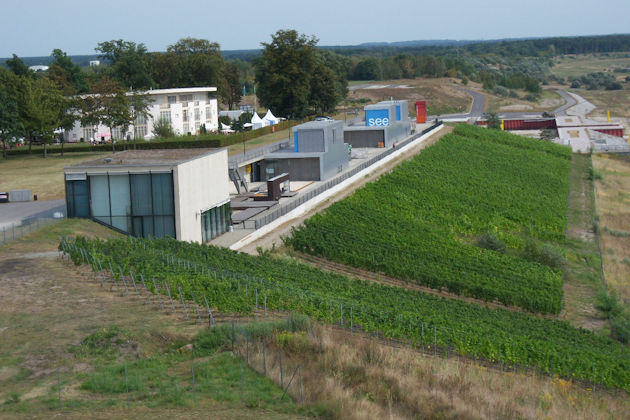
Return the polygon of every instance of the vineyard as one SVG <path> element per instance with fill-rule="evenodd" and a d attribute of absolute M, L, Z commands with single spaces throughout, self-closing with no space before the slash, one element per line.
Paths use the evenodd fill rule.
<path fill-rule="evenodd" d="M 565 147 L 487 129 L 462 125 L 412 160 L 402 164 L 393 171 L 308 220 L 285 239 L 285 243 L 298 251 L 320 256 L 345 264 L 378 272 L 410 282 L 488 301 L 494 301 L 536 312 L 557 314 L 562 309 L 562 271 L 524 258 L 520 252 L 530 240 L 538 243 L 563 241 L 567 210 L 571 150 Z M 477 238 L 488 233 L 495 235 L 506 244 L 510 252 L 499 252 L 474 245 Z"/>
<path fill-rule="evenodd" d="M 122 239 L 105 241 L 78 238 L 73 241 L 62 240 L 59 248 L 69 254 L 76 264 L 89 263 L 96 272 L 111 271 L 118 287 L 134 287 L 168 296 L 174 300 L 181 299 L 226 313 L 251 314 L 254 310 L 285 311 L 298 311 L 320 321 L 348 325 L 353 329 L 405 340 L 425 348 L 453 348 L 458 354 L 535 368 L 542 371 L 630 390 L 630 351 L 612 340 L 572 326 L 568 323 L 501 309 L 491 309 L 472 304 L 368 282 L 322 271 L 290 259 L 265 256 L 253 256 L 223 249 L 171 240 Z"/>

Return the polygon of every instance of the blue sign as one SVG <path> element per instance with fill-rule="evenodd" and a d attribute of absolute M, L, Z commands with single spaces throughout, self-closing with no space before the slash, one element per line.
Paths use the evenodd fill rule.
<path fill-rule="evenodd" d="M 366 126 L 386 126 L 390 125 L 390 117 L 388 109 L 377 109 L 375 110 L 366 110 Z"/>
<path fill-rule="evenodd" d="M 401 121 L 401 104 L 399 103 L 397 104 L 396 105 L 396 119 L 397 121 Z"/>

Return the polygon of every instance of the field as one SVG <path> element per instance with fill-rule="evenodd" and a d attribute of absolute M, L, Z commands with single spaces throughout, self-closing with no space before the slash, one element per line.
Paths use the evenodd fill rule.
<path fill-rule="evenodd" d="M 403 164 L 392 172 L 305 222 L 285 242 L 296 250 L 322 256 L 344 264 L 363 268 L 429 287 L 446 290 L 453 293 L 520 307 L 534 312 L 559 313 L 562 301 L 562 280 L 559 270 L 531 261 L 531 255 L 523 259 L 522 250 L 534 247 L 532 241 L 560 241 L 564 238 L 570 154 L 566 148 L 506 134 L 488 137 L 492 132 L 478 128 L 459 126 L 455 131 L 411 161 Z M 508 245 L 503 253 L 475 245 L 484 235 L 492 235 Z"/>
<path fill-rule="evenodd" d="M 105 238 L 120 237 L 117 233 L 87 220 L 65 220 L 0 248 L 0 417 L 4 419 L 41 417 L 80 418 L 162 418 L 211 416 L 220 419 L 243 418 L 281 419 L 306 417 L 290 398 L 279 401 L 282 390 L 229 353 L 219 352 L 193 356 L 179 348 L 193 342 L 203 327 L 182 317 L 148 306 L 133 298 L 119 296 L 98 285 L 87 271 L 74 269 L 68 262 L 62 262 L 56 251 L 59 236 L 80 234 Z M 196 404 L 193 398 L 190 374 L 193 363 L 196 370 Z M 125 394 L 124 368 L 128 370 L 130 391 L 128 400 Z M 60 408 L 57 383 L 62 384 Z M 241 403 L 242 395 L 247 402 L 247 406 Z M 243 379 L 238 378 L 242 368 Z"/>
<path fill-rule="evenodd" d="M 560 95 L 555 92 L 555 89 L 547 89 L 542 92 L 540 99 L 536 102 L 532 102 L 517 98 L 506 98 L 497 96 L 488 92 L 484 92 L 486 99 L 485 111 L 493 110 L 499 112 L 513 112 L 517 111 L 534 112 L 552 111 L 565 103 L 565 101 Z M 520 96 L 523 96 L 522 91 Z"/>
<path fill-rule="evenodd" d="M 630 67 L 630 53 L 614 53 L 612 54 L 598 54 L 576 55 L 566 55 L 554 59 L 554 65 L 551 70 L 556 75 L 563 77 L 579 76 L 594 72 L 607 72 L 612 71 L 617 68 L 625 68 Z"/>
<path fill-rule="evenodd" d="M 437 79 L 417 78 L 415 79 L 405 79 L 389 81 L 374 81 L 354 82 L 350 85 L 365 84 L 383 87 L 377 88 L 363 88 L 350 90 L 347 97 L 348 101 L 357 103 L 356 107 L 361 109 L 365 103 L 358 102 L 362 99 L 368 103 L 384 100 L 395 99 L 408 99 L 410 107 L 410 114 L 415 115 L 414 103 L 418 100 L 427 100 L 427 115 L 434 115 L 467 112 L 470 108 L 472 101 L 471 97 L 459 89 L 467 88 L 455 79 L 443 78 Z"/>
<path fill-rule="evenodd" d="M 37 194 L 39 200 L 61 199 L 65 197 L 65 190 L 63 168 L 87 160 L 110 155 L 109 153 L 68 153 L 63 156 L 50 154 L 45 159 L 40 155 L 13 157 L 6 159 L 0 159 L 0 190 L 5 191 L 17 189 L 30 189 L 33 194 Z"/>
<path fill-rule="evenodd" d="M 286 402 L 282 407 L 244 406 L 240 403 L 238 376 L 230 380 L 225 370 L 236 367 L 228 352 L 212 357 L 169 356 L 170 351 L 192 340 L 203 327 L 140 303 L 136 300 L 99 287 L 89 272 L 62 262 L 56 257 L 34 252 L 50 252 L 56 248 L 58 235 L 82 234 L 106 238 L 118 235 L 92 222 L 81 220 L 59 222 L 0 249 L 0 262 L 5 268 L 0 295 L 0 304 L 12 313 L 0 309 L 0 417 L 10 419 L 59 416 L 65 418 L 158 418 L 191 417 L 279 419 L 307 417 L 302 410 Z M 431 351 L 423 353 L 408 347 L 393 347 L 355 332 L 354 336 L 336 329 L 316 326 L 305 334 L 281 334 L 267 343 L 267 376 L 277 383 L 281 380 L 275 354 L 283 351 L 287 362 L 301 365 L 307 407 L 330 406 L 329 412 L 321 408 L 311 411 L 327 418 L 343 419 L 382 418 L 498 418 L 567 418 L 586 419 L 625 418 L 630 411 L 630 401 L 625 395 L 584 387 L 572 381 L 528 374 L 524 371 L 500 373 L 499 367 L 491 368 L 455 358 L 433 357 Z M 115 380 L 122 385 L 121 361 L 125 362 L 133 381 L 129 405 L 123 392 L 88 391 L 92 384 Z M 190 368 L 194 362 L 198 374 L 204 372 L 203 366 L 212 367 L 214 391 L 206 389 L 201 375 L 196 404 L 190 394 Z M 178 384 L 171 392 L 147 394 L 147 389 L 133 389 L 149 380 L 149 375 L 154 375 L 153 383 Z M 123 343 L 104 350 L 86 345 L 105 335 L 124 338 Z M 262 373 L 260 348 L 250 347 L 251 363 Z M 61 367 L 62 409 L 57 408 L 56 367 Z M 18 259 L 22 264 L 9 271 L 6 261 Z M 245 392 L 256 390 L 256 381 L 245 383 Z M 30 282 L 14 289 L 25 277 Z M 169 375 L 158 374 L 161 368 L 168 369 Z M 221 399 L 216 395 L 219 389 L 225 390 Z M 12 325 L 4 329 L 8 315 Z M 83 316 L 75 316 L 77 307 Z M 39 309 L 33 313 L 34 301 Z"/>
<path fill-rule="evenodd" d="M 607 284 L 610 289 L 617 291 L 626 302 L 630 301 L 630 254 L 630 161 L 628 157 L 609 155 L 593 155 L 593 166 L 597 174 L 601 175 L 595 182 L 600 235 L 601 233 L 604 264 L 604 270 Z"/>
<path fill-rule="evenodd" d="M 251 314 L 262 310 L 299 311 L 319 321 L 356 327 L 360 330 L 411 342 L 429 350 L 446 349 L 471 357 L 478 357 L 504 365 L 538 370 L 626 389 L 630 389 L 630 372 L 626 367 L 630 362 L 630 350 L 609 339 L 571 326 L 567 323 L 501 309 L 485 308 L 479 305 L 441 298 L 419 292 L 367 282 L 321 271 L 305 264 L 266 256 L 257 257 L 228 250 L 170 240 L 120 240 L 96 241 L 79 238 L 74 242 L 62 242 L 61 246 L 69 252 L 77 265 L 87 260 L 96 268 L 112 266 L 119 288 L 124 287 L 119 273 L 125 273 L 128 282 L 132 271 L 135 278 L 158 279 L 169 284 L 158 283 L 157 291 L 151 281 L 146 284 L 150 290 L 168 294 L 171 290 L 175 299 L 183 298 L 204 305 L 206 298 L 211 307 L 222 313 Z"/>

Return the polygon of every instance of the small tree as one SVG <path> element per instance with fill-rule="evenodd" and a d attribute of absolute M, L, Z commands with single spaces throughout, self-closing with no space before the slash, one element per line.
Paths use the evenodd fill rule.
<path fill-rule="evenodd" d="M 169 120 L 165 118 L 160 118 L 155 121 L 153 127 L 153 133 L 155 137 L 160 138 L 166 138 L 173 137 L 174 133 L 171 124 Z"/>
<path fill-rule="evenodd" d="M 149 116 L 148 108 L 153 102 L 153 101 L 148 94 L 143 92 L 137 91 L 132 91 L 131 95 L 128 96 L 130 107 L 130 122 L 134 128 L 133 138 L 134 144 L 134 150 L 136 150 L 137 130 L 136 126 L 139 118 L 142 117 L 146 120 Z"/>
<path fill-rule="evenodd" d="M 8 140 L 19 135 L 23 129 L 20 118 L 18 102 L 18 93 L 16 87 L 18 81 L 16 76 L 0 67 L 0 139 L 2 143 L 3 157 L 6 158 L 6 149 Z"/>
<path fill-rule="evenodd" d="M 124 91 L 117 82 L 108 77 L 102 77 L 97 83 L 92 86 L 92 90 L 97 101 L 97 105 L 100 110 L 99 121 L 109 128 L 112 144 L 112 151 L 115 151 L 113 131 L 113 127 L 122 127 L 126 130 L 128 126 L 130 119 L 129 101 Z"/>
<path fill-rule="evenodd" d="M 491 112 L 487 112 L 484 116 L 487 122 L 487 127 L 491 129 L 495 129 L 500 130 L 501 128 L 501 121 L 497 113 L 493 111 L 489 111 Z"/>

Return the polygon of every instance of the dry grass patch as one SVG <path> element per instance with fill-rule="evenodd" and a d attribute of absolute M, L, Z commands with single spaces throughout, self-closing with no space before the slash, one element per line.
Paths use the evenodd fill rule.
<path fill-rule="evenodd" d="M 586 419 L 623 418 L 630 416 L 630 401 L 625 393 L 611 393 L 585 389 L 569 381 L 514 372 L 504 373 L 475 364 L 469 361 L 429 356 L 406 347 L 392 347 L 359 334 L 353 335 L 326 327 L 315 326 L 307 333 L 306 340 L 299 338 L 301 344 L 295 348 L 285 340 L 269 344 L 267 348 L 268 361 L 267 374 L 279 384 L 281 379 L 277 363 L 273 363 L 271 354 L 279 350 L 285 354 L 284 366 L 302 364 L 303 391 L 306 402 L 324 401 L 336 419 L 382 419 L 443 418 L 447 419 L 542 418 L 563 418 Z"/>
<path fill-rule="evenodd" d="M 390 85 L 407 86 L 403 88 L 389 87 L 373 89 L 361 89 L 351 90 L 347 97 L 348 101 L 357 101 L 363 98 L 369 99 L 372 103 L 384 100 L 395 99 L 405 99 L 409 101 L 409 112 L 415 116 L 415 101 L 422 100 L 427 100 L 427 113 L 433 115 L 468 112 L 472 102 L 472 97 L 459 89 L 464 88 L 476 87 L 474 83 L 464 86 L 455 78 L 441 78 L 435 79 L 417 78 L 415 79 L 404 79 L 389 81 L 381 81 L 369 82 L 369 84 L 386 86 Z"/>
<path fill-rule="evenodd" d="M 547 89 L 549 90 L 544 90 L 537 102 L 526 101 L 526 100 L 519 98 L 509 98 L 501 97 L 485 92 L 484 93 L 486 97 L 486 110 L 497 110 L 500 112 L 515 112 L 519 111 L 530 112 L 535 112 L 552 111 L 566 103 L 566 101 L 553 89 Z M 521 97 L 524 93 L 520 92 Z"/>
<path fill-rule="evenodd" d="M 563 77 L 579 76 L 595 72 L 608 72 L 612 71 L 616 68 L 621 68 L 630 67 L 630 53 L 624 52 L 609 54 L 593 54 L 565 55 L 554 59 L 554 67 L 550 70 L 557 75 Z"/>
<path fill-rule="evenodd" d="M 627 156 L 601 155 L 593 155 L 593 165 L 596 171 L 602 172 L 603 178 L 595 182 L 600 231 L 601 233 L 605 276 L 609 288 L 618 291 L 623 299 L 630 302 L 630 160 Z"/>

